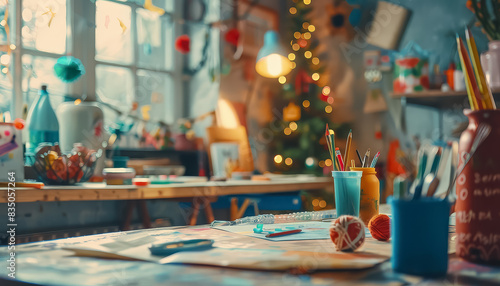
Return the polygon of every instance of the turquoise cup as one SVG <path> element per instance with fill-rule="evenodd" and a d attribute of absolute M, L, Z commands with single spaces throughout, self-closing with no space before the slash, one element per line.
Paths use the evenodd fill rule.
<path fill-rule="evenodd" d="M 359 216 L 360 198 L 360 188 L 362 173 L 362 171 L 332 171 L 332 176 L 334 180 L 334 184 L 335 202 L 337 213 L 337 217 L 342 215 L 346 215 Z"/>

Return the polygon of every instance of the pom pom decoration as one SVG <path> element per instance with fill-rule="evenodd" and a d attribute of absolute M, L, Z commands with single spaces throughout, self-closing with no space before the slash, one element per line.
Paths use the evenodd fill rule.
<path fill-rule="evenodd" d="M 13 122 L 14 127 L 19 130 L 20 130 L 24 129 L 25 125 L 25 121 L 24 120 L 20 118 L 16 118 Z"/>
<path fill-rule="evenodd" d="M 240 35 L 240 33 L 238 29 L 234 28 L 229 30 L 228 30 L 224 37 L 225 41 L 233 45 L 234 46 L 238 46 L 238 42 Z"/>
<path fill-rule="evenodd" d="M 75 81 L 81 77 L 85 72 L 85 68 L 80 60 L 71 56 L 64 56 L 59 58 L 54 66 L 55 75 L 64 82 L 71 82 Z"/>
<path fill-rule="evenodd" d="M 330 231 L 330 237 L 335 246 L 337 251 L 353 251 L 360 247 L 364 243 L 365 239 L 365 227 L 363 223 L 359 218 L 352 216 L 347 215 L 343 215 L 336 219 L 332 224 Z"/>
<path fill-rule="evenodd" d="M 183 54 L 186 54 L 190 52 L 190 37 L 187 35 L 182 35 L 178 37 L 175 42 L 175 49 L 179 52 Z"/>
<path fill-rule="evenodd" d="M 373 238 L 374 238 L 380 241 L 385 241 L 389 240 L 391 236 L 390 229 L 390 219 L 388 215 L 384 214 L 379 214 L 373 217 L 372 217 L 370 221 L 369 220 L 368 228 Z"/>

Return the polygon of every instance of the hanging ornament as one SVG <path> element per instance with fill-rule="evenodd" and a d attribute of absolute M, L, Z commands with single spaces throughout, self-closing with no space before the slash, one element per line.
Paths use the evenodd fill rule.
<path fill-rule="evenodd" d="M 182 35 L 178 37 L 175 42 L 175 49 L 179 52 L 183 54 L 186 54 L 190 52 L 190 37 L 187 35 Z"/>
<path fill-rule="evenodd" d="M 72 82 L 77 80 L 81 75 L 85 74 L 85 68 L 80 60 L 71 56 L 64 56 L 59 58 L 54 66 L 55 73 L 58 78 L 65 82 Z"/>
<path fill-rule="evenodd" d="M 301 110 L 299 106 L 292 102 L 290 102 L 287 107 L 286 106 L 283 110 L 283 120 L 286 121 L 290 122 L 292 121 L 296 121 L 300 120 L 301 116 Z"/>
<path fill-rule="evenodd" d="M 236 47 L 237 45 L 238 47 L 239 36 L 240 38 L 240 31 L 238 30 L 239 29 L 233 28 L 229 30 L 228 30 L 224 37 L 225 41 L 230 44 L 231 44 Z"/>
<path fill-rule="evenodd" d="M 303 93 L 308 93 L 309 91 L 309 84 L 314 82 L 313 81 L 312 79 L 309 75 L 305 70 L 302 69 L 297 72 L 297 74 L 295 78 L 295 91 L 296 95 L 299 95 Z"/>

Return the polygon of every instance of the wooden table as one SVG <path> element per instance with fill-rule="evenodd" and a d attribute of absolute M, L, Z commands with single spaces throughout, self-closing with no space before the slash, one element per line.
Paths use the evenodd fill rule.
<path fill-rule="evenodd" d="M 149 228 L 151 224 L 145 201 L 152 199 L 173 199 L 193 202 L 193 211 L 190 218 L 190 225 L 196 225 L 199 211 L 203 208 L 208 221 L 214 221 L 214 216 L 210 203 L 220 196 L 287 192 L 301 190 L 311 190 L 327 188 L 333 188 L 333 179 L 326 177 L 303 177 L 301 178 L 290 178 L 286 180 L 258 181 L 242 181 L 179 183 L 160 185 L 150 185 L 146 187 L 126 186 L 108 186 L 103 183 L 86 183 L 76 186 L 46 186 L 41 189 L 29 188 L 15 188 L 16 203 L 36 202 L 71 201 L 128 200 L 121 228 L 125 230 L 129 229 L 134 208 L 139 212 L 144 227 Z M 0 188 L 0 203 L 6 203 L 8 199 L 8 188 Z M 236 204 L 232 204 L 231 213 L 243 213 Z"/>
<path fill-rule="evenodd" d="M 389 260 L 373 268 L 361 270 L 310 272 L 263 271 L 179 264 L 169 264 L 163 265 L 151 262 L 115 260 L 73 256 L 73 252 L 60 249 L 80 243 L 98 243 L 103 239 L 119 236 L 132 236 L 121 241 L 139 241 L 134 235 L 145 235 L 149 237 L 164 238 L 177 233 L 189 233 L 191 239 L 197 238 L 214 239 L 217 247 L 229 248 L 235 251 L 247 249 L 280 249 L 313 252 L 322 255 L 335 252 L 333 245 L 328 238 L 317 240 L 306 240 L 291 242 L 270 241 L 208 228 L 205 226 L 152 229 L 105 234 L 35 243 L 16 246 L 17 281 L 6 281 L 8 252 L 6 247 L 0 247 L 0 269 L 0 285 L 26 285 L 22 282 L 34 283 L 38 285 L 63 285 L 67 286 L 82 285 L 191 285 L 416 285 L 494 285 L 500 283 L 500 268 L 491 267 L 464 262 L 450 254 L 448 276 L 437 279 L 428 280 L 418 277 L 394 273 Z M 375 241 L 371 238 L 367 238 L 364 246 L 353 255 L 371 253 L 389 258 L 391 253 L 391 243 Z M 310 260 L 303 265 L 314 265 L 314 260 Z"/>
<path fill-rule="evenodd" d="M 217 182 L 185 183 L 180 183 L 161 185 L 151 185 L 146 187 L 126 186 L 107 186 L 102 183 L 85 183 L 79 186 L 46 186 L 41 189 L 29 188 L 15 188 L 16 203 L 28 202 L 51 201 L 82 201 L 105 200 L 136 200 L 159 199 L 191 198 L 198 197 L 213 197 L 229 195 L 252 194 L 287 192 L 299 190 L 308 190 L 328 188 L 333 188 L 333 182 L 332 178 L 322 177 L 317 178 L 280 180 L 274 181 L 239 181 Z M 7 193 L 7 188 L 0 188 L 0 203 L 6 203 L 8 198 Z"/>

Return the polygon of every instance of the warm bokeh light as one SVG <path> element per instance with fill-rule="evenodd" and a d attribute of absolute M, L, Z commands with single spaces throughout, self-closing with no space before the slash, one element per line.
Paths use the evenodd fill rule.
<path fill-rule="evenodd" d="M 319 59 L 316 57 L 315 56 L 312 60 L 312 63 L 315 65 L 319 64 Z"/>
<path fill-rule="evenodd" d="M 300 48 L 299 44 L 296 43 L 292 45 L 292 49 L 295 51 L 298 51 Z"/>
<path fill-rule="evenodd" d="M 11 43 L 10 48 L 11 50 L 15 50 L 16 49 L 16 45 L 12 44 Z"/>
<path fill-rule="evenodd" d="M 323 86 L 322 93 L 325 95 L 329 95 L 331 91 L 331 90 L 329 86 L 325 86 L 324 88 Z"/>
<path fill-rule="evenodd" d="M 321 76 L 317 73 L 313 73 L 311 77 L 314 81 L 318 81 L 320 77 Z"/>
<path fill-rule="evenodd" d="M 293 160 L 290 158 L 286 158 L 285 160 L 285 164 L 289 166 L 293 164 Z"/>
<path fill-rule="evenodd" d="M 295 60 L 296 57 L 294 53 L 289 53 L 288 57 L 290 61 L 291 59 L 291 61 Z"/>
<path fill-rule="evenodd" d="M 10 56 L 7 54 L 2 54 L 4 55 L 0 56 L 0 62 L 1 64 L 6 66 L 9 65 L 10 61 Z"/>
<path fill-rule="evenodd" d="M 326 201 L 325 200 L 321 200 L 319 203 L 319 207 L 322 208 L 326 207 Z"/>
<path fill-rule="evenodd" d="M 310 102 L 308 100 L 304 100 L 302 104 L 304 106 L 302 107 L 308 108 L 310 106 Z"/>
<path fill-rule="evenodd" d="M 310 51 L 306 51 L 304 54 L 305 58 L 311 58 L 312 56 L 312 52 Z"/>
<path fill-rule="evenodd" d="M 293 70 L 296 66 L 296 63 L 295 62 L 291 62 L 291 67 Z"/>
<path fill-rule="evenodd" d="M 303 28 L 306 29 L 308 28 L 309 24 L 308 22 L 304 22 L 302 25 Z"/>
<path fill-rule="evenodd" d="M 311 34 L 308 32 L 307 32 L 303 34 L 304 39 L 306 39 L 307 40 L 311 38 Z"/>
<path fill-rule="evenodd" d="M 292 14 L 292 15 L 297 13 L 297 9 L 295 7 L 291 7 L 289 10 L 290 14 Z"/>
<path fill-rule="evenodd" d="M 327 100 L 327 101 L 329 104 L 333 104 L 334 102 L 334 98 L 330 96 L 329 96 Z"/>
<path fill-rule="evenodd" d="M 314 25 L 310 25 L 309 24 L 308 29 L 310 32 L 314 32 L 315 30 L 315 26 Z"/>
<path fill-rule="evenodd" d="M 292 132 L 292 130 L 288 127 L 287 126 L 284 130 L 284 134 L 286 135 L 290 135 Z"/>
<path fill-rule="evenodd" d="M 312 205 L 316 207 L 317 206 L 319 205 L 319 200 L 318 199 L 314 199 L 312 202 Z"/>
<path fill-rule="evenodd" d="M 310 167 L 312 167 L 314 164 L 314 159 L 312 157 L 308 157 L 305 161 L 305 164 Z"/>
<path fill-rule="evenodd" d="M 286 82 L 286 77 L 284 76 L 280 76 L 278 80 L 280 82 L 278 83 L 285 84 Z"/>
<path fill-rule="evenodd" d="M 325 112 L 327 113 L 331 113 L 332 111 L 332 107 L 329 105 L 325 107 Z"/>
<path fill-rule="evenodd" d="M 326 159 L 325 162 L 326 167 L 327 166 L 331 166 L 332 164 L 332 163 L 331 159 Z"/>
<path fill-rule="evenodd" d="M 283 159 L 284 158 L 280 155 L 276 155 L 274 158 L 274 162 L 278 164 L 282 163 Z"/>
<path fill-rule="evenodd" d="M 296 122 L 290 122 L 289 127 L 292 131 L 293 131 L 297 130 L 298 126 Z"/>
<path fill-rule="evenodd" d="M 301 37 L 301 33 L 299 32 L 295 32 L 294 34 L 294 38 L 297 39 L 299 39 Z"/>
<path fill-rule="evenodd" d="M 83 101 L 81 99 L 77 99 L 74 101 L 74 105 L 78 105 Z"/>
<path fill-rule="evenodd" d="M 322 161 L 320 161 L 318 165 L 320 165 L 318 166 L 322 168 L 325 167 L 325 163 L 322 159 Z"/>
<path fill-rule="evenodd" d="M 311 0 L 303 0 L 303 1 L 305 5 L 309 5 L 311 2 Z"/>

